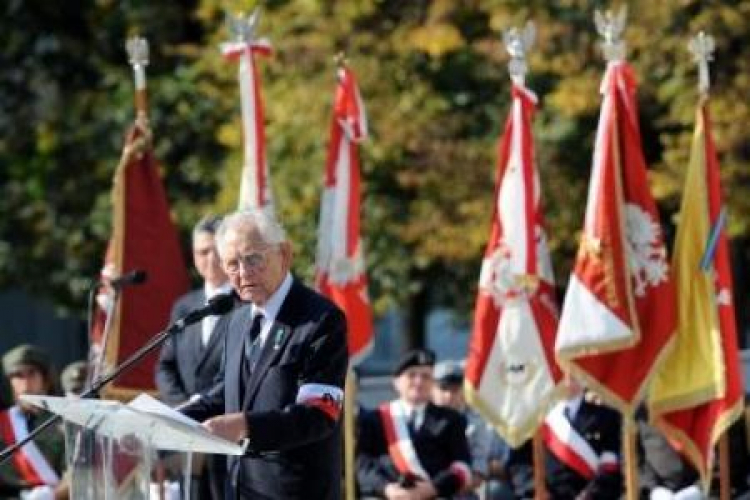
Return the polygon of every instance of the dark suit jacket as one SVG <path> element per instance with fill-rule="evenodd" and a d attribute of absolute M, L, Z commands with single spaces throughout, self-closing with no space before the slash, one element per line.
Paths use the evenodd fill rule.
<path fill-rule="evenodd" d="M 458 492 L 462 485 L 459 478 L 450 468 L 453 462 L 459 461 L 470 465 L 470 453 L 465 433 L 466 425 L 465 417 L 452 409 L 428 404 L 425 409 L 424 421 L 412 436 L 412 442 L 420 463 L 436 488 L 441 498 L 449 497 Z M 384 497 L 384 489 L 390 483 L 404 481 L 389 454 L 387 440 L 380 412 L 376 410 L 363 410 L 358 417 L 357 456 L 356 460 L 357 476 L 360 493 L 366 496 Z"/>
<path fill-rule="evenodd" d="M 184 331 L 171 336 L 165 343 L 161 352 L 156 371 L 156 383 L 163 400 L 172 406 L 183 403 L 193 395 L 208 390 L 213 386 L 220 367 L 223 354 L 224 339 L 229 323 L 227 314 L 218 320 L 207 345 L 202 347 L 202 325 L 200 321 L 186 327 Z M 171 315 L 172 322 L 205 305 L 206 299 L 204 289 L 189 292 L 180 298 L 173 307 Z"/>
<path fill-rule="evenodd" d="M 258 499 L 339 499 L 341 494 L 341 431 L 338 416 L 330 414 L 319 406 L 297 402 L 302 386 L 333 387 L 332 391 L 343 390 L 348 360 L 345 316 L 335 305 L 295 279 L 267 338 L 255 369 L 247 380 L 241 381 L 244 346 L 251 324 L 252 306 L 247 304 L 232 311 L 226 342 L 222 380 L 198 400 L 182 409 L 185 414 L 199 421 L 224 413 L 245 412 L 250 444 L 247 456 L 240 458 L 228 457 L 231 488 L 239 498 Z M 333 402 L 340 410 L 341 400 Z"/>
<path fill-rule="evenodd" d="M 600 472 L 590 481 L 580 475 L 573 469 L 568 466 L 547 450 L 546 457 L 546 476 L 547 488 L 551 498 L 558 500 L 575 499 L 580 493 L 585 491 L 585 498 L 596 500 L 608 500 L 620 498 L 623 486 L 622 476 L 619 467 L 617 472 Z M 584 398 L 575 416 L 571 422 L 572 427 L 585 439 L 599 456 L 606 451 L 614 452 L 622 461 L 621 448 L 621 417 L 616 411 L 603 405 L 590 402 Z"/>

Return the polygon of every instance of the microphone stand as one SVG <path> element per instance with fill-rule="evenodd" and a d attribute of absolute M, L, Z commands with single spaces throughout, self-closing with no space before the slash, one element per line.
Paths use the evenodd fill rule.
<path fill-rule="evenodd" d="M 157 347 L 163 343 L 172 335 L 183 330 L 190 323 L 180 319 L 165 329 L 160 332 L 147 343 L 132 354 L 128 358 L 115 368 L 112 372 L 98 378 L 92 382 L 91 386 L 80 395 L 80 399 L 84 399 L 96 397 L 100 389 L 110 382 L 118 377 L 122 373 L 138 362 Z M 46 430 L 60 421 L 62 416 L 55 414 L 42 423 L 21 440 L 6 448 L 0 454 L 0 464 L 6 462 L 15 452 Z"/>

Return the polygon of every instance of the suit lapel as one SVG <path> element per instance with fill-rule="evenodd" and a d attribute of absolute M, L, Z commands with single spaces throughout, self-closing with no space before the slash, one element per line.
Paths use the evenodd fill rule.
<path fill-rule="evenodd" d="M 199 354 L 196 365 L 195 371 L 197 374 L 206 360 L 211 358 L 214 352 L 219 349 L 223 340 L 223 335 L 220 334 L 226 327 L 226 325 L 229 320 L 229 315 L 225 314 L 219 318 L 219 319 L 216 323 L 209 339 L 209 343 L 205 347 L 199 346 Z M 199 322 L 200 327 L 202 333 L 202 326 Z"/>
<path fill-rule="evenodd" d="M 198 322 L 193 325 L 189 326 L 187 330 L 182 334 L 189 336 L 185 340 L 188 346 L 188 349 L 192 365 L 195 366 L 201 358 L 203 349 L 202 344 L 202 326 L 201 322 Z M 205 302 L 205 292 L 201 290 L 194 296 L 189 310 L 194 310 L 202 306 Z"/>
<path fill-rule="evenodd" d="M 295 305 L 301 285 L 295 279 L 284 301 L 264 343 L 260 357 L 246 387 L 245 397 L 242 407 L 247 408 L 254 399 L 258 389 L 269 368 L 277 363 L 293 335 L 293 328 L 296 323 Z"/>

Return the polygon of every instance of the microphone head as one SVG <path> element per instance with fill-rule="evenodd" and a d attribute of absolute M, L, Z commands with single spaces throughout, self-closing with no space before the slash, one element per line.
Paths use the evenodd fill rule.
<path fill-rule="evenodd" d="M 208 301 L 208 305 L 210 309 L 212 315 L 222 315 L 231 311 L 234 305 L 235 300 L 233 293 L 227 293 L 214 296 Z"/>
<path fill-rule="evenodd" d="M 147 281 L 147 272 L 144 270 L 134 270 L 126 275 L 128 283 L 133 284 L 141 284 Z"/>

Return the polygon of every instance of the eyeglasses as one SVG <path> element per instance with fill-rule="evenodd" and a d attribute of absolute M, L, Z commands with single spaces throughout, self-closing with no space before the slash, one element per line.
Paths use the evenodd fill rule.
<path fill-rule="evenodd" d="M 253 273 L 263 271 L 267 265 L 267 255 L 270 249 L 271 248 L 264 250 L 239 256 L 238 258 L 230 259 L 224 262 L 224 268 L 226 273 L 230 275 L 237 275 L 243 267 L 246 272 Z"/>

